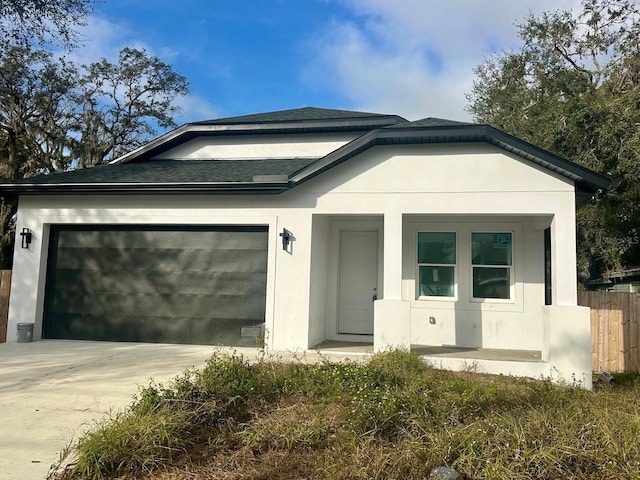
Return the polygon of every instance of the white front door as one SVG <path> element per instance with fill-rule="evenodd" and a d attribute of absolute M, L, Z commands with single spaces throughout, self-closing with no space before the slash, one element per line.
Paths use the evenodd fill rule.
<path fill-rule="evenodd" d="M 373 301 L 376 295 L 378 268 L 378 230 L 341 230 L 340 236 L 339 277 L 338 306 L 338 334 L 355 334 L 372 335 L 374 314 L 373 307 Z"/>

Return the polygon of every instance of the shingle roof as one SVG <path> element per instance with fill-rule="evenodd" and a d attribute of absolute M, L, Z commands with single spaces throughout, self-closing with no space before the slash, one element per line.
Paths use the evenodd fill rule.
<path fill-rule="evenodd" d="M 281 122 L 300 122 L 324 120 L 336 120 L 391 117 L 406 122 L 406 120 L 396 115 L 363 112 L 311 107 L 300 108 L 276 111 L 263 113 L 209 120 L 191 123 L 191 125 L 227 125 L 250 124 L 283 123 Z"/>
<path fill-rule="evenodd" d="M 114 165 L 106 165 L 49 175 L 45 175 L 17 180 L 11 183 L 19 184 L 40 185 L 55 185 L 89 183 L 116 184 L 126 183 L 130 184 L 149 183 L 165 184 L 188 183 L 231 183 L 252 182 L 255 176 L 289 176 L 317 160 L 312 158 L 294 158 L 290 159 L 251 159 L 217 160 L 157 160 L 139 163 L 129 163 Z"/>
<path fill-rule="evenodd" d="M 300 109 L 287 110 L 215 120 L 186 125 L 155 140 L 109 165 L 4 183 L 0 187 L 0 192 L 7 197 L 25 193 L 143 193 L 147 192 L 180 193 L 279 193 L 303 183 L 375 146 L 441 143 L 488 143 L 557 173 L 575 182 L 577 191 L 589 196 L 601 189 L 610 189 L 613 184 L 611 178 L 592 171 L 487 125 L 431 118 L 410 122 L 398 116 L 305 107 Z M 354 140 L 321 158 L 246 159 L 240 160 L 153 160 L 154 156 L 194 137 L 211 135 L 278 134 L 320 133 L 348 131 L 361 133 Z"/>
<path fill-rule="evenodd" d="M 395 128 L 408 128 L 431 127 L 442 127 L 459 126 L 463 126 L 478 125 L 474 123 L 463 122 L 433 117 L 429 117 L 422 119 L 418 120 L 385 127 L 390 129 Z"/>

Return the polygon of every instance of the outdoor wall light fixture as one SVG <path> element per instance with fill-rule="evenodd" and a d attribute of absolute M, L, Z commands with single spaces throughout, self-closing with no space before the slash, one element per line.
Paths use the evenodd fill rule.
<path fill-rule="evenodd" d="M 32 233 L 29 228 L 23 227 L 21 234 L 20 232 L 21 240 L 21 247 L 27 249 L 28 249 L 29 245 L 32 241 Z"/>
<path fill-rule="evenodd" d="M 282 249 L 288 252 L 290 251 L 290 246 L 294 238 L 293 233 L 288 230 L 285 228 L 283 228 L 283 232 L 279 234 L 282 239 Z"/>

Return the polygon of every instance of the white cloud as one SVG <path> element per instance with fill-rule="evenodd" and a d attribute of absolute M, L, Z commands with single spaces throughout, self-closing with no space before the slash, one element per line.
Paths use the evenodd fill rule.
<path fill-rule="evenodd" d="M 139 48 L 148 48 L 143 42 L 135 38 L 132 31 L 128 25 L 122 22 L 116 23 L 102 16 L 93 15 L 89 20 L 87 26 L 81 29 L 81 33 L 85 40 L 82 46 L 81 46 L 66 56 L 78 64 L 87 64 L 98 61 L 103 58 L 113 61 L 117 60 L 119 51 L 124 47 L 129 46 Z"/>
<path fill-rule="evenodd" d="M 181 108 L 182 113 L 178 119 L 176 119 L 177 123 L 185 123 L 217 118 L 219 115 L 219 108 L 202 98 L 194 95 L 178 97 L 173 103 Z"/>
<path fill-rule="evenodd" d="M 410 119 L 432 116 L 463 120 L 471 119 L 464 109 L 467 102 L 464 95 L 472 90 L 473 70 L 487 55 L 499 50 L 513 48 L 518 45 L 516 22 L 522 21 L 530 11 L 538 12 L 555 9 L 576 8 L 579 0 L 540 0 L 536 1 L 494 0 L 490 1 L 464 0 L 441 2 L 418 0 L 343 0 L 343 4 L 351 9 L 357 21 L 334 21 L 327 26 L 315 46 L 316 55 L 303 76 L 306 81 L 321 87 L 334 89 L 347 98 L 357 109 L 401 114 Z"/>

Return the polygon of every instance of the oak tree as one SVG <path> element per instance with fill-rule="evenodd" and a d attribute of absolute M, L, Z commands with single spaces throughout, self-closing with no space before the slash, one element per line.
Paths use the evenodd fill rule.
<path fill-rule="evenodd" d="M 79 41 L 77 27 L 85 25 L 87 18 L 92 12 L 92 6 L 95 0 L 0 0 L 0 35 L 5 47 L 9 44 L 23 46 L 58 44 L 68 48 L 76 46 Z"/>
<path fill-rule="evenodd" d="M 0 49 L 0 181 L 10 180 L 92 166 L 106 162 L 141 145 L 157 134 L 157 130 L 174 126 L 179 109 L 175 104 L 176 97 L 188 94 L 189 88 L 186 78 L 174 71 L 172 67 L 144 50 L 126 48 L 121 51 L 117 62 L 112 63 L 105 59 L 80 67 L 47 51 L 34 49 L 24 45 L 14 45 L 6 50 Z M 0 208 L 0 268 L 10 267 L 16 206 L 4 201 Z"/>
<path fill-rule="evenodd" d="M 579 12 L 553 11 L 529 15 L 518 27 L 522 45 L 518 51 L 503 51 L 484 60 L 475 70 L 476 76 L 472 92 L 468 93 L 469 109 L 476 121 L 489 124 L 596 171 L 616 177 L 621 182 L 615 190 L 582 207 L 578 212 L 578 249 L 579 271 L 582 280 L 599 275 L 604 271 L 640 264 L 640 249 L 638 245 L 640 225 L 640 11 L 636 0 L 583 0 Z"/>
<path fill-rule="evenodd" d="M 118 63 L 112 63 L 104 59 L 84 67 L 85 73 L 80 79 L 78 86 L 81 92 L 78 102 L 78 113 L 80 137 L 76 143 L 77 167 L 81 168 L 102 163 L 107 159 L 113 159 L 143 144 L 156 134 L 157 127 L 164 129 L 175 126 L 174 118 L 180 109 L 173 103 L 176 98 L 188 94 L 189 90 L 187 79 L 174 71 L 172 67 L 154 56 L 150 56 L 144 49 L 125 48 L 120 51 Z"/>

